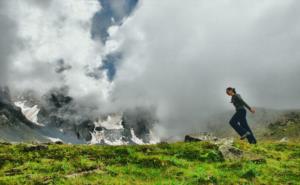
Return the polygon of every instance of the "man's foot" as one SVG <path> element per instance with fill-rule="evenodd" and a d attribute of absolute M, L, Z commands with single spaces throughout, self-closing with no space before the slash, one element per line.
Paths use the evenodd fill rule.
<path fill-rule="evenodd" d="M 242 135 L 240 139 L 243 140 L 246 138 L 251 135 L 251 133 L 247 131 L 243 136 Z"/>
<path fill-rule="evenodd" d="M 253 140 L 248 142 L 251 144 L 257 144 L 257 141 L 255 140 Z"/>

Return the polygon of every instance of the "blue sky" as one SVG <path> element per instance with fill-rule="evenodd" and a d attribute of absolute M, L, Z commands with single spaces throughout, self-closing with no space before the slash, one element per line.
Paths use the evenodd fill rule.
<path fill-rule="evenodd" d="M 101 5 L 102 9 L 95 14 L 93 18 L 92 30 L 91 31 L 92 38 L 100 40 L 104 45 L 107 40 L 109 36 L 108 31 L 109 27 L 116 25 L 121 25 L 126 18 L 132 13 L 137 5 L 138 0 L 98 0 Z M 103 63 L 102 70 L 107 70 L 107 73 L 109 80 L 113 80 L 117 70 L 116 67 L 118 63 L 122 57 L 122 53 L 116 52 L 118 53 L 113 53 L 108 55 L 104 57 Z"/>

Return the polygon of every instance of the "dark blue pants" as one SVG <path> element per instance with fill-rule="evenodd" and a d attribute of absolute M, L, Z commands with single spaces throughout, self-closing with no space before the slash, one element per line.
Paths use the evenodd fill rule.
<path fill-rule="evenodd" d="M 240 136 L 242 136 L 246 134 L 246 132 L 250 132 L 252 134 L 248 136 L 247 139 L 249 143 L 254 144 L 256 143 L 256 140 L 253 133 L 250 128 L 247 122 L 246 116 L 247 112 L 245 109 L 238 109 L 236 113 L 234 114 L 229 123 Z"/>

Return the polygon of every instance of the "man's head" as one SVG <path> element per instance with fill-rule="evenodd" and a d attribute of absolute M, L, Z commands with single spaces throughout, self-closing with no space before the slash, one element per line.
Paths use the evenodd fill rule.
<path fill-rule="evenodd" d="M 232 96 L 236 94 L 235 88 L 229 87 L 226 89 L 226 93 L 228 96 Z"/>

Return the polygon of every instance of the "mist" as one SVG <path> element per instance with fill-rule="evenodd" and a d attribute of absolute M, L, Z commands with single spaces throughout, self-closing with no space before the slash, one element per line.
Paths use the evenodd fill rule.
<path fill-rule="evenodd" d="M 10 58 L 14 50 L 16 40 L 15 38 L 16 26 L 13 20 L 7 15 L 8 13 L 6 7 L 7 7 L 7 3 L 5 1 L 1 1 L 0 4 L 0 36 L 1 34 L 0 41 L 0 86 L 2 85 L 6 85 L 7 81 L 7 69 L 9 65 L 10 61 Z"/>
<path fill-rule="evenodd" d="M 56 87 L 67 86 L 72 97 L 80 104 L 95 107 L 101 112 L 116 112 L 136 107 L 155 107 L 158 123 L 155 127 L 155 131 L 160 137 L 187 133 L 197 129 L 206 130 L 206 120 L 221 112 L 234 109 L 225 93 L 226 87 L 233 86 L 251 106 L 281 109 L 300 108 L 300 88 L 299 84 L 300 64 L 299 42 L 300 38 L 300 2 L 295 0 L 277 1 L 272 0 L 238 1 L 229 0 L 221 2 L 201 0 L 189 0 L 185 1 L 175 0 L 140 0 L 133 13 L 122 19 L 122 24 L 105 24 L 105 39 L 92 38 L 92 34 L 94 15 L 101 11 L 101 5 L 98 1 L 68 0 L 32 1 L 8 0 L 1 4 L 0 33 L 1 83 L 5 82 L 15 91 L 34 90 L 41 96 Z M 106 70 L 101 70 L 106 55 L 119 53 L 123 56 L 115 66 L 116 74 L 110 81 Z"/>
<path fill-rule="evenodd" d="M 9 2 L 8 10 L 18 28 L 15 35 L 18 42 L 10 66 L 10 75 L 8 75 L 9 86 L 16 91 L 20 92 L 28 90 L 34 90 L 38 96 L 42 96 L 52 89 L 67 86 L 69 95 L 76 98 L 78 102 L 87 106 L 98 106 L 105 98 L 108 94 L 110 84 L 106 78 L 105 73 L 97 69 L 102 65 L 102 55 L 104 48 L 103 44 L 91 38 L 90 32 L 93 15 L 102 8 L 97 1 L 74 1 L 70 0 L 64 1 L 52 0 L 42 1 L 26 1 L 14 0 Z"/>
<path fill-rule="evenodd" d="M 179 133 L 191 132 L 196 129 L 206 129 L 205 120 L 223 111 L 232 109 L 230 98 L 226 96 L 225 91 L 226 87 L 233 86 L 251 106 L 272 108 L 279 109 L 300 107 L 300 88 L 299 83 L 300 65 L 299 44 L 300 13 L 296 10 L 300 7 L 299 1 L 226 1 L 222 2 L 208 1 L 175 1 L 142 1 L 134 16 L 124 24 L 113 38 L 120 42 L 120 50 L 124 51 L 124 59 L 118 69 L 113 96 L 117 98 L 121 104 L 154 104 L 158 107 L 157 112 L 161 124 L 165 129 L 159 129 L 162 135 L 166 134 L 175 135 Z M 224 120 L 225 125 L 229 120 Z"/>

